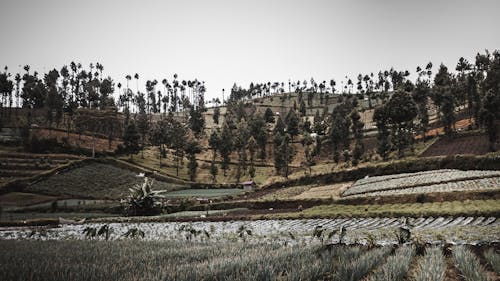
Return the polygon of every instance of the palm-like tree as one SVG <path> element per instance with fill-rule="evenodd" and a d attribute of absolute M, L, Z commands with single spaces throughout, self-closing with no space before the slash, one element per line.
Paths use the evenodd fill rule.
<path fill-rule="evenodd" d="M 138 95 L 138 85 L 139 75 L 140 74 L 136 73 L 135 72 L 134 79 L 136 79 L 136 92 Z"/>

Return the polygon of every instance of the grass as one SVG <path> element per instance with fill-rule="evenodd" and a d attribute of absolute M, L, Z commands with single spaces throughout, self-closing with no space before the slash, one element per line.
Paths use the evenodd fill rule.
<path fill-rule="evenodd" d="M 347 182 L 345 183 L 318 186 L 314 185 L 302 185 L 283 188 L 275 191 L 271 193 L 264 195 L 258 199 L 265 201 L 274 200 L 296 200 L 319 199 L 324 199 L 328 198 L 333 199 L 339 199 L 342 192 L 350 186 L 353 182 Z"/>
<path fill-rule="evenodd" d="M 32 185 L 25 189 L 29 192 L 38 193 L 55 196 L 68 196 L 82 198 L 116 199 L 122 198 L 128 194 L 128 189 L 134 185 L 143 181 L 143 179 L 138 177 L 133 172 L 106 164 L 93 163 L 88 165 L 57 174 Z M 178 188 L 180 185 L 155 181 L 153 189 L 164 190 Z"/>
<path fill-rule="evenodd" d="M 167 175 L 181 179 L 186 181 L 190 180 L 188 173 L 187 163 L 188 163 L 187 159 L 184 159 L 183 163 L 179 162 L 179 174 L 177 175 L 175 159 L 171 150 L 167 154 L 167 158 L 162 158 L 162 167 L 159 166 L 159 152 L 157 147 L 149 147 L 132 157 L 134 162 L 149 169 L 156 170 Z M 216 183 L 236 183 L 236 177 L 237 165 L 230 163 L 225 177 L 223 171 L 220 167 L 220 164 L 217 165 L 219 169 L 216 178 Z M 210 161 L 198 161 L 199 164 L 196 177 L 197 182 L 209 183 L 213 182 L 210 172 Z M 253 179 L 259 185 L 264 183 L 269 177 L 274 175 L 274 167 L 269 167 L 255 166 L 256 173 Z M 240 181 L 244 181 L 249 179 L 248 173 L 241 176 Z M 124 156 L 119 159 L 125 160 L 129 160 L 129 156 Z M 256 164 L 261 163 L 258 160 Z M 143 154 L 145 158 L 141 158 Z"/>
<path fill-rule="evenodd" d="M 333 217 L 378 217 L 385 216 L 390 217 L 409 216 L 413 217 L 428 216 L 455 216 L 462 215 L 473 216 L 488 215 L 497 216 L 500 212 L 500 200 L 466 200 L 464 201 L 449 201 L 443 202 L 421 203 L 389 204 L 353 205 L 336 204 L 316 206 L 305 210 L 299 213 L 294 213 L 276 214 L 271 216 L 286 218 L 313 218 L 322 217 L 326 218 Z"/>
<path fill-rule="evenodd" d="M 210 198 L 228 196 L 233 196 L 242 194 L 244 191 L 241 189 L 237 189 L 235 188 L 231 189 L 223 188 L 218 189 L 190 189 L 178 190 L 165 193 L 161 193 L 164 198 L 178 198 L 195 197 Z"/>

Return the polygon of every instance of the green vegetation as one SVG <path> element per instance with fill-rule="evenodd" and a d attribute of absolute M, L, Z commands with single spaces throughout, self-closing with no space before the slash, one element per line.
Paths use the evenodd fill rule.
<path fill-rule="evenodd" d="M 493 267 L 494 271 L 498 274 L 500 274 L 500 254 L 494 250 L 493 249 L 489 249 L 484 252 L 484 256 L 488 263 Z"/>
<path fill-rule="evenodd" d="M 360 254 L 360 247 L 336 247 L 330 251 L 321 251 L 317 246 L 305 247 L 285 247 L 274 244 L 221 243 L 149 242 L 127 239 L 119 241 L 0 241 L 0 247 L 3 251 L 0 257 L 0 278 L 7 281 L 14 280 L 101 280 L 272 280 L 284 278 L 290 280 L 316 280 L 331 272 L 335 272 L 338 263 L 331 263 L 332 259 L 339 260 L 346 264 Z M 372 250 L 370 253 L 387 252 L 388 249 Z"/>
<path fill-rule="evenodd" d="M 477 257 L 468 249 L 464 246 L 457 246 L 453 248 L 453 255 L 457 268 L 461 271 L 466 281 L 488 281 L 490 280 L 485 270 L 481 265 Z"/>
<path fill-rule="evenodd" d="M 54 175 L 48 178 L 27 187 L 24 191 L 58 196 L 62 195 L 83 198 L 117 199 L 124 198 L 129 192 L 128 188 L 132 187 L 136 184 L 142 182 L 142 178 L 137 177 L 137 175 L 127 170 L 106 164 L 94 163 Z M 157 190 L 170 190 L 181 187 L 180 185 L 156 181 L 153 187 Z"/>
<path fill-rule="evenodd" d="M 402 246 L 395 251 L 395 253 L 386 259 L 385 263 L 378 267 L 374 273 L 369 280 L 372 281 L 393 281 L 404 280 L 407 276 L 408 270 L 415 254 L 415 248 L 412 246 Z"/>
<path fill-rule="evenodd" d="M 446 265 L 442 251 L 441 247 L 434 247 L 432 248 L 427 248 L 423 259 L 419 265 L 419 269 L 415 277 L 415 281 L 440 281 L 444 280 L 445 275 Z"/>
<path fill-rule="evenodd" d="M 307 218 L 326 217 L 375 217 L 380 216 L 393 217 L 408 216 L 412 217 L 429 216 L 448 216 L 471 215 L 489 215 L 494 216 L 500 214 L 500 200 L 466 200 L 464 201 L 451 201 L 427 203 L 399 204 L 381 204 L 359 205 L 350 205 L 336 204 L 315 206 L 298 213 L 279 214 L 278 217 L 302 217 Z"/>

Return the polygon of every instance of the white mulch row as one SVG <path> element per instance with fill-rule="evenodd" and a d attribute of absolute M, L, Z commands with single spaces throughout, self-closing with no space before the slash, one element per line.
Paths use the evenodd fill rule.
<path fill-rule="evenodd" d="M 182 225 L 210 233 L 210 238 L 218 241 L 226 239 L 231 240 L 238 240 L 238 229 L 243 225 L 248 229 L 252 230 L 252 235 L 247 237 L 248 240 L 256 242 L 261 241 L 285 241 L 290 244 L 297 240 L 290 241 L 292 235 L 303 241 L 315 241 L 311 234 L 317 226 L 321 226 L 326 232 L 337 231 L 332 237 L 338 240 L 338 231 L 341 226 L 345 228 L 348 236 L 352 233 L 358 233 L 355 238 L 351 238 L 351 242 L 359 242 L 357 236 L 360 233 L 375 232 L 379 233 L 386 232 L 388 239 L 383 243 L 395 243 L 393 234 L 399 227 L 406 226 L 406 221 L 415 232 L 422 231 L 427 232 L 465 227 L 470 231 L 476 229 L 483 231 L 488 230 L 494 234 L 500 229 L 500 219 L 493 217 L 436 217 L 438 218 L 430 217 L 426 218 L 364 218 L 336 219 L 270 220 L 246 221 L 216 222 L 202 222 L 180 223 L 176 222 L 162 223 L 112 223 L 108 225 L 112 230 L 110 240 L 124 239 L 123 235 L 131 228 L 138 228 L 145 232 L 145 240 L 185 240 L 188 233 L 180 230 Z M 0 229 L 0 239 L 30 239 L 49 240 L 86 239 L 82 231 L 87 227 L 99 228 L 104 224 L 84 224 L 82 225 L 64 225 L 60 227 L 43 230 L 32 231 L 31 229 Z M 205 239 L 202 233 L 194 239 L 201 240 Z M 489 240 L 494 238 L 483 238 Z M 481 234 L 476 235 L 482 238 Z"/>
<path fill-rule="evenodd" d="M 453 178 L 451 182 L 437 183 L 432 183 L 432 181 L 437 182 L 443 181 L 441 178 L 435 179 L 428 179 L 428 185 L 413 187 L 404 187 L 406 186 L 411 185 L 416 181 L 425 182 L 422 178 L 416 180 L 409 183 L 411 178 L 406 178 L 407 182 L 402 182 L 388 181 L 386 185 L 380 182 L 372 184 L 365 184 L 358 186 L 354 186 L 344 192 L 343 196 L 351 198 L 355 197 L 374 196 L 385 196 L 394 195 L 417 194 L 439 192 L 472 191 L 477 190 L 489 190 L 500 189 L 500 176 L 497 177 L 491 177 L 498 173 L 500 175 L 500 172 L 494 171 L 460 171 L 464 176 Z M 478 177 L 475 179 L 460 180 L 460 178 L 470 178 L 473 177 Z M 426 175 L 426 177 L 430 177 L 432 175 Z M 486 178 L 480 178 L 486 176 Z M 399 181 L 403 179 L 398 179 Z"/>

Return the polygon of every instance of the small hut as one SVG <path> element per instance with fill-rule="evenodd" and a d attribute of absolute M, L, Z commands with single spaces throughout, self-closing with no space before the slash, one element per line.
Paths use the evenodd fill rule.
<path fill-rule="evenodd" d="M 244 191 L 253 191 L 255 187 L 255 182 L 252 180 L 248 181 L 246 181 L 241 183 L 242 186 Z"/>

